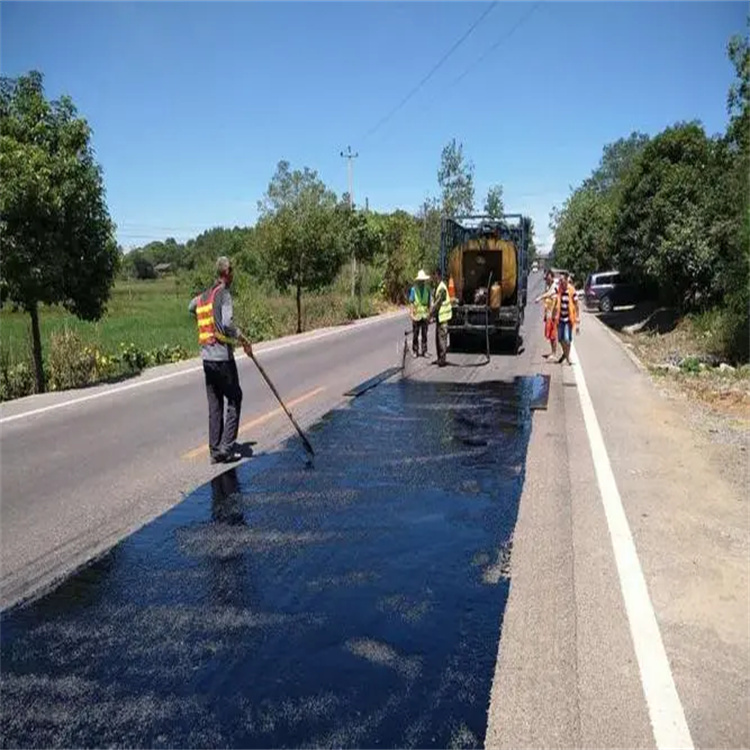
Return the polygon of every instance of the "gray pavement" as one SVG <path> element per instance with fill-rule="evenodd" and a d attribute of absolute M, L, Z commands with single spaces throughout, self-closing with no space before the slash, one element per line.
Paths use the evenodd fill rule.
<path fill-rule="evenodd" d="M 0 453 L 2 457 L 0 521 L 0 544 L 2 548 L 2 579 L 0 599 L 3 608 L 39 590 L 160 514 L 222 469 L 209 464 L 207 453 L 201 450 L 207 440 L 207 405 L 200 360 L 150 370 L 136 380 L 113 386 L 44 395 L 2 405 L 0 412 Z M 372 374 L 397 364 L 401 334 L 409 322 L 403 313 L 340 328 L 259 344 L 255 352 L 283 398 L 298 404 L 291 411 L 303 428 L 346 399 L 343 392 Z M 243 356 L 237 360 L 244 394 L 239 441 L 254 441 L 253 452 L 269 451 L 294 431 L 251 361 Z"/>
<path fill-rule="evenodd" d="M 497 628 L 499 639 L 486 645 L 498 653 L 488 704 L 486 747 L 656 747 L 642 680 L 579 396 L 574 368 L 582 366 L 694 747 L 749 747 L 750 585 L 747 499 L 721 477 L 700 440 L 674 405 L 666 403 L 621 347 L 592 315 L 585 315 L 573 368 L 544 361 L 540 307 L 528 304 L 523 351 L 519 356 L 499 355 L 481 367 L 482 355 L 449 354 L 453 366 L 439 370 L 423 360 L 407 359 L 407 376 L 414 381 L 476 383 L 544 372 L 551 375 L 549 408 L 534 415 L 510 564 L 510 596 Z M 5 418 L 82 396 L 54 394 L 1 409 L 3 603 L 30 593 L 178 502 L 182 495 L 224 469 L 211 468 L 200 448 L 205 444 L 206 407 L 201 375 L 194 362 L 152 371 L 132 390 L 96 389 L 92 400 L 4 423 Z M 316 334 L 259 348 L 260 358 L 304 427 L 312 424 L 332 407 L 345 403 L 344 391 L 399 362 L 405 315 L 314 338 Z M 293 432 L 249 362 L 240 365 L 245 397 L 242 439 L 257 440 L 256 453 L 272 449 Z M 529 295 L 533 300 L 542 282 L 540 274 L 531 279 Z"/>

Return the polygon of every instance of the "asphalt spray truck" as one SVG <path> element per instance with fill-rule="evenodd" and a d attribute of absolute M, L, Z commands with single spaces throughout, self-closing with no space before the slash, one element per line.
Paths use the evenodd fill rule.
<path fill-rule="evenodd" d="M 520 214 L 507 214 L 500 217 L 485 215 L 475 215 L 441 218 L 440 267 L 448 286 L 453 312 L 449 327 L 450 348 L 454 351 L 463 347 L 473 338 L 485 343 L 488 353 L 493 344 L 510 343 L 514 352 L 518 353 L 520 345 L 519 329 L 523 321 L 527 295 L 528 277 L 528 249 L 531 227 L 531 219 Z"/>

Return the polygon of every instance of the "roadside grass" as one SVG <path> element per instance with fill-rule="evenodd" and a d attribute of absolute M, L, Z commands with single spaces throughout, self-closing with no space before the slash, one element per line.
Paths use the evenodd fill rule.
<path fill-rule="evenodd" d="M 105 315 L 97 322 L 83 322 L 60 307 L 44 307 L 39 311 L 44 361 L 51 387 L 77 387 L 136 374 L 146 367 L 199 355 L 194 319 L 186 312 L 192 291 L 186 278 L 167 277 L 162 279 L 117 281 Z M 0 313 L 0 400 L 8 400 L 32 393 L 31 338 L 29 315 L 5 308 Z M 244 286 L 237 289 L 235 295 L 235 319 L 255 342 L 296 333 L 297 327 L 296 299 L 292 294 L 268 294 Z M 359 317 L 355 301 L 345 292 L 343 283 L 337 283 L 328 291 L 302 295 L 303 331 L 342 324 Z M 379 299 L 377 294 L 363 295 L 361 318 L 397 308 Z"/>
<path fill-rule="evenodd" d="M 40 311 L 40 323 L 43 351 L 48 351 L 52 335 L 67 329 L 73 331 L 87 344 L 96 346 L 105 352 L 115 352 L 121 343 L 131 343 L 143 350 L 153 349 L 165 344 L 181 346 L 192 351 L 197 351 L 193 321 L 187 313 L 188 291 L 181 289 L 176 277 L 147 281 L 118 281 L 113 290 L 105 316 L 97 322 L 82 321 L 60 307 L 43 307 Z M 13 312 L 4 308 L 0 313 L 0 346 L 11 363 L 28 362 L 31 357 L 31 332 L 29 315 L 22 312 Z"/>

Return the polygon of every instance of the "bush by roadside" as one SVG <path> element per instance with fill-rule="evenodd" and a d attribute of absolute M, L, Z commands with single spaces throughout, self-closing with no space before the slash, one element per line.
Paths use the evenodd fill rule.
<path fill-rule="evenodd" d="M 77 332 L 71 329 L 64 329 L 52 334 L 44 366 L 47 383 L 50 391 L 73 389 L 100 383 L 110 382 L 138 374 L 148 367 L 177 362 L 195 354 L 178 345 L 166 344 L 150 350 L 145 350 L 132 343 L 121 343 L 117 352 L 111 353 L 101 351 L 98 347 L 87 344 Z M 35 390 L 30 361 L 12 362 L 5 351 L 0 358 L 0 402 L 31 395 Z"/>
<path fill-rule="evenodd" d="M 628 346 L 649 371 L 663 384 L 672 384 L 690 399 L 695 398 L 719 411 L 750 420 L 750 364 L 728 363 L 722 338 L 724 330 L 721 312 L 681 318 L 669 332 L 643 329 L 638 332 L 616 331 L 621 340 Z"/>

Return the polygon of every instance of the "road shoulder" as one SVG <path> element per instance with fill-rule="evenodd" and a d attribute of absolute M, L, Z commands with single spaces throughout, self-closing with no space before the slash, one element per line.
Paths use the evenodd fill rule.
<path fill-rule="evenodd" d="M 703 437 L 686 418 L 685 411 L 661 396 L 648 376 L 639 371 L 598 322 L 590 319 L 576 346 L 641 563 L 677 687 L 695 745 L 711 747 L 747 747 L 750 743 L 750 632 L 748 503 L 734 482 L 728 481 L 712 460 L 712 452 Z"/>

